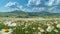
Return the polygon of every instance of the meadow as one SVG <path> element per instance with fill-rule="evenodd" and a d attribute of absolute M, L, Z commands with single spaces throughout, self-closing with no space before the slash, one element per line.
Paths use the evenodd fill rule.
<path fill-rule="evenodd" d="M 58 18 L 59 19 L 53 18 L 55 19 L 50 19 L 38 18 L 0 18 L 0 34 L 60 34 L 60 19 Z"/>

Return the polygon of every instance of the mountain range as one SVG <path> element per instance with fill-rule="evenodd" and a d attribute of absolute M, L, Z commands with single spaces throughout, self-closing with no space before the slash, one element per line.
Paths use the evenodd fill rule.
<path fill-rule="evenodd" d="M 20 10 L 14 10 L 16 11 L 6 12 L 0 12 L 0 17 L 18 17 L 23 18 L 27 17 L 25 18 L 34 17 L 48 17 L 46 16 L 53 17 L 60 17 L 60 13 L 51 13 L 47 11 L 35 12 L 27 12 Z"/>

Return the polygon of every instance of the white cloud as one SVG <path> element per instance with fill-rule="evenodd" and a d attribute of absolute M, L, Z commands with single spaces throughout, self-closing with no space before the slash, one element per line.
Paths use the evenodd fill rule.
<path fill-rule="evenodd" d="M 9 7 L 17 4 L 15 3 L 17 2 L 8 2 L 5 6 L 5 7 Z"/>
<path fill-rule="evenodd" d="M 34 5 L 38 5 L 42 3 L 45 3 L 46 6 L 51 6 L 60 4 L 60 0 L 52 0 L 41 2 L 43 0 L 29 0 L 27 6 Z"/>
<path fill-rule="evenodd" d="M 29 6 L 32 0 L 29 0 L 27 6 Z"/>
<path fill-rule="evenodd" d="M 47 6 L 51 6 L 60 4 L 60 0 L 50 0 L 47 2 L 45 2 L 46 7 Z"/>
<path fill-rule="evenodd" d="M 41 4 L 41 0 L 29 0 L 27 6 L 33 5 L 37 5 Z"/>
<path fill-rule="evenodd" d="M 44 11 L 45 9 L 45 7 L 36 7 L 32 8 L 32 11 Z"/>
<path fill-rule="evenodd" d="M 54 2 L 54 0 L 49 0 L 48 5 L 48 6 L 52 6 Z"/>
<path fill-rule="evenodd" d="M 20 10 L 18 9 L 23 8 L 19 6 L 19 3 L 15 2 L 9 2 L 3 7 L 7 8 L 12 11 L 15 10 Z"/>
<path fill-rule="evenodd" d="M 18 9 L 22 10 L 23 8 L 22 4 L 21 6 L 17 6 Z"/>
<path fill-rule="evenodd" d="M 33 7 L 32 10 L 38 10 L 38 7 Z"/>
<path fill-rule="evenodd" d="M 17 10 L 27 11 L 30 10 L 23 7 L 25 6 L 20 5 L 16 7 L 19 9 Z"/>
<path fill-rule="evenodd" d="M 15 6 L 15 8 L 13 8 L 15 10 L 17 9 L 17 10 L 22 10 L 22 11 L 44 11 L 46 8 L 47 10 L 54 10 L 56 7 L 54 5 L 57 5 L 60 4 L 60 0 L 49 0 L 49 1 L 43 1 L 43 2 L 41 2 L 42 0 L 28 0 L 27 7 L 33 5 L 34 7 L 25 8 L 24 6 L 17 3 L 17 2 L 9 2 L 6 4 L 5 7 L 11 7 L 11 6 Z M 40 4 L 42 4 L 44 6 L 40 7 L 41 6 Z M 44 7 L 47 6 L 48 8 Z M 30 10 L 29 8 L 31 8 Z M 42 4 L 43 3 L 43 4 Z M 17 5 L 16 5 L 17 4 Z M 16 6 L 15 5 L 16 5 Z M 40 5 L 40 6 L 39 5 Z M 38 6 L 38 7 L 37 7 Z M 51 7 L 50 6 L 51 6 Z"/>
<path fill-rule="evenodd" d="M 55 5 L 56 5 L 60 4 L 60 0 L 55 0 Z"/>
<path fill-rule="evenodd" d="M 60 0 L 50 0 L 46 2 L 44 0 L 45 5 L 48 6 L 58 5 L 60 2 Z M 42 3 L 41 1 L 43 0 L 29 0 L 27 4 L 27 6 L 34 5 L 38 5 Z"/>
<path fill-rule="evenodd" d="M 42 11 L 46 9 L 44 7 L 40 7 L 39 10 Z"/>
<path fill-rule="evenodd" d="M 47 10 L 52 10 L 56 9 L 57 6 L 55 6 L 50 8 Z"/>
<path fill-rule="evenodd" d="M 40 0 L 38 0 L 36 3 L 36 5 L 39 5 L 41 3 Z"/>

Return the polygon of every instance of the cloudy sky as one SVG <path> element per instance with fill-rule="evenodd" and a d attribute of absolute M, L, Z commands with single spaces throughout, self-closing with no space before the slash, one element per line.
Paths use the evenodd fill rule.
<path fill-rule="evenodd" d="M 59 13 L 60 11 L 60 0 L 0 0 L 0 12 L 5 12 L 9 11 L 20 10 L 30 12 L 34 12 L 47 11 L 57 13 Z"/>

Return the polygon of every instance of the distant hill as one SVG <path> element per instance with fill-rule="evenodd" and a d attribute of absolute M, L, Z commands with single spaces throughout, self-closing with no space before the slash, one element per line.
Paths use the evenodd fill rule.
<path fill-rule="evenodd" d="M 18 17 L 22 18 L 25 17 L 23 18 L 27 17 L 25 18 L 36 17 L 44 17 L 49 16 L 49 17 L 53 16 L 56 17 L 60 17 L 60 13 L 51 13 L 47 11 L 35 12 L 27 12 L 20 10 L 14 10 L 16 11 L 6 12 L 0 12 L 0 17 Z"/>

